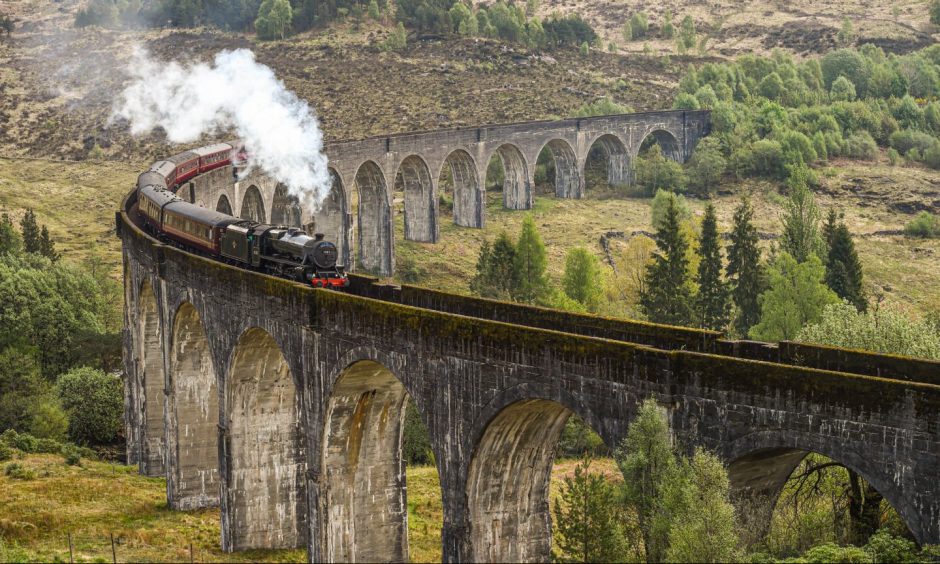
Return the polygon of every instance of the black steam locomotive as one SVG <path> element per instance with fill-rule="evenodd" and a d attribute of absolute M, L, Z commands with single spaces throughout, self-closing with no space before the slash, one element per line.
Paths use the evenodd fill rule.
<path fill-rule="evenodd" d="M 150 169 L 139 176 L 137 187 L 137 210 L 144 227 L 152 233 L 184 247 L 232 264 L 308 283 L 315 287 L 340 288 L 350 285 L 342 266 L 337 266 L 338 250 L 334 243 L 324 240 L 321 233 L 312 237 L 300 229 L 270 225 L 234 217 L 189 203 L 176 195 L 177 188 L 184 182 L 199 174 L 230 164 L 239 158 L 239 151 L 231 144 L 221 144 L 186 152 L 153 164 Z"/>

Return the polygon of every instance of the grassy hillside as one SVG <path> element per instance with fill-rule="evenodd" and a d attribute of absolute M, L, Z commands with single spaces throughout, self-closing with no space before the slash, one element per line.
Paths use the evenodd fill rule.
<path fill-rule="evenodd" d="M 68 561 L 68 537 L 71 533 L 76 562 L 112 561 L 110 538 L 113 533 L 118 561 L 166 561 L 189 562 L 191 545 L 195 562 L 287 562 L 306 561 L 306 550 L 260 550 L 226 554 L 219 549 L 220 526 L 218 509 L 187 512 L 170 512 L 165 503 L 165 480 L 139 476 L 133 467 L 85 461 L 79 466 L 66 466 L 61 456 L 31 455 L 13 461 L 33 474 L 30 480 L 17 479 L 0 473 L 0 562 Z M 410 557 L 412 562 L 439 562 L 441 557 L 440 534 L 443 516 L 438 474 L 434 467 L 409 467 L 407 471 Z M 563 477 L 573 472 L 575 461 L 562 460 L 554 467 L 551 496 L 557 496 Z M 592 464 L 592 470 L 614 475 L 617 469 L 611 460 L 599 460 Z M 12 462 L 0 464 L 4 468 Z"/>

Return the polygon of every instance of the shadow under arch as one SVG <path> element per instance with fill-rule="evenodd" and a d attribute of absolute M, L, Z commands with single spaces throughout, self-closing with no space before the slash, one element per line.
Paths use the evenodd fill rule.
<path fill-rule="evenodd" d="M 219 199 L 215 208 L 218 212 L 228 215 L 232 216 L 233 214 L 232 208 L 230 202 L 228 198 L 224 193 L 219 198 Z"/>
<path fill-rule="evenodd" d="M 233 351 L 225 390 L 226 410 L 224 422 L 227 463 L 224 468 L 222 501 L 224 518 L 222 525 L 223 548 L 227 551 L 262 548 L 292 548 L 303 546 L 305 541 L 305 459 L 304 440 L 300 423 L 301 400 L 289 367 L 278 344 L 267 331 L 253 326 L 241 335 Z"/>
<path fill-rule="evenodd" d="M 637 149 L 637 154 L 633 155 L 634 159 L 641 152 L 655 144 L 659 145 L 665 157 L 671 159 L 680 164 L 684 162 L 681 146 L 677 138 L 672 132 L 662 129 L 654 129 L 645 136 Z"/>
<path fill-rule="evenodd" d="M 318 558 L 325 561 L 409 561 L 407 521 L 408 510 L 402 445 L 406 403 L 409 396 L 404 385 L 388 367 L 388 359 L 370 360 L 357 355 L 347 358 L 348 362 L 335 380 L 324 414 L 320 459 L 319 524 L 321 553 Z"/>
<path fill-rule="evenodd" d="M 290 227 L 301 227 L 301 208 L 300 203 L 297 197 L 290 194 L 286 185 L 282 183 L 278 183 L 275 189 L 272 201 L 271 210 L 271 223 L 274 225 L 282 225 Z"/>
<path fill-rule="evenodd" d="M 404 236 L 406 240 L 425 242 L 436 242 L 436 223 L 434 199 L 434 188 L 429 168 L 424 159 L 417 155 L 408 155 L 399 165 L 395 178 L 396 192 L 400 188 L 404 193 Z"/>
<path fill-rule="evenodd" d="M 602 163 L 606 165 L 606 172 L 607 185 L 611 187 L 627 185 L 632 182 L 631 169 L 631 160 L 625 144 L 616 134 L 602 134 L 591 142 L 584 165 L 583 175 L 586 193 L 591 187 L 588 183 L 592 176 L 589 171 L 594 163 Z"/>
<path fill-rule="evenodd" d="M 841 445 L 836 447 L 825 440 L 806 433 L 787 433 L 765 432 L 752 433 L 735 441 L 728 450 L 728 471 L 732 498 L 738 506 L 750 512 L 755 529 L 762 535 L 768 530 L 773 513 L 784 486 L 793 472 L 806 456 L 812 453 L 820 454 L 852 470 L 872 486 L 896 511 L 918 541 L 922 543 L 927 540 L 929 527 L 918 510 L 904 495 L 900 488 L 892 479 L 893 471 Z"/>
<path fill-rule="evenodd" d="M 562 139 L 552 139 L 545 143 L 539 152 L 540 155 L 547 150 L 553 161 L 554 167 L 555 196 L 561 198 L 582 198 L 584 194 L 584 187 L 583 180 L 575 151 L 568 142 Z"/>
<path fill-rule="evenodd" d="M 504 174 L 503 189 L 503 204 L 505 208 L 517 210 L 531 209 L 533 204 L 533 194 L 528 165 L 524 156 L 517 146 L 510 144 L 503 144 L 497 148 L 490 158 L 494 155 L 498 156 L 502 165 Z"/>
<path fill-rule="evenodd" d="M 551 558 L 552 532 L 549 491 L 556 446 L 568 419 L 577 409 L 587 423 L 598 431 L 597 420 L 590 411 L 579 409 L 573 397 L 561 393 L 554 399 L 533 397 L 523 398 L 526 388 L 520 388 L 487 407 L 479 420 L 486 422 L 475 428 L 473 453 L 466 478 L 466 489 L 470 535 L 471 557 L 474 561 L 510 562 L 547 561 Z"/>
<path fill-rule="evenodd" d="M 210 352 L 207 335 L 198 311 L 189 301 L 179 306 L 174 317 L 171 347 L 170 370 L 170 387 L 172 396 L 173 426 L 169 433 L 167 463 L 167 488 L 171 507 L 184 510 L 215 506 L 219 503 L 218 471 L 219 465 L 218 435 L 219 413 L 219 399 L 217 378 Z"/>
<path fill-rule="evenodd" d="M 358 196 L 357 223 L 357 234 L 358 248 L 357 265 L 369 272 L 384 276 L 392 275 L 393 266 L 392 219 L 388 191 L 385 176 L 380 167 L 374 161 L 366 161 L 359 166 L 355 176 L 355 185 Z"/>
<path fill-rule="evenodd" d="M 139 456 L 141 474 L 153 477 L 163 476 L 166 470 L 165 459 L 166 453 L 165 444 L 165 380 L 162 332 L 156 298 L 150 282 L 145 280 L 141 285 L 138 297 L 138 330 L 137 341 L 139 348 L 139 363 L 137 371 L 143 393 L 142 410 L 143 435 L 140 442 L 141 452 Z"/>
<path fill-rule="evenodd" d="M 480 183 L 476 162 L 470 154 L 461 148 L 451 152 L 444 161 L 438 175 L 442 193 L 444 192 L 444 184 L 440 179 L 446 175 L 452 191 L 453 220 L 456 225 L 467 227 L 483 228 L 485 224 L 485 196 L 483 187 Z"/>
<path fill-rule="evenodd" d="M 347 267 L 352 266 L 351 249 L 351 243 L 349 239 L 350 225 L 350 211 L 348 207 L 345 186 L 341 177 L 335 169 L 329 168 L 331 179 L 331 187 L 329 193 L 321 203 L 319 208 L 313 211 L 311 221 L 306 227 L 309 234 L 322 233 L 326 240 L 333 242 L 337 246 L 340 264 Z"/>
<path fill-rule="evenodd" d="M 262 196 L 260 191 L 257 186 L 251 184 L 243 196 L 241 209 L 239 217 L 243 219 L 248 219 L 262 223 L 266 223 L 266 215 Z"/>

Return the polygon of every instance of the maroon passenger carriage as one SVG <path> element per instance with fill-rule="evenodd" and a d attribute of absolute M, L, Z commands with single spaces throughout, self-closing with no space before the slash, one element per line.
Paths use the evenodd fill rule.
<path fill-rule="evenodd" d="M 176 191 L 180 185 L 198 175 L 231 164 L 246 160 L 243 148 L 224 143 L 185 152 L 155 163 L 138 178 L 137 212 L 146 229 L 183 247 L 238 266 L 266 272 L 308 283 L 315 287 L 340 288 L 348 286 L 349 282 L 342 266 L 337 265 L 338 252 L 334 243 L 324 240 L 321 234 L 310 236 L 302 230 L 283 226 L 273 226 L 238 218 L 197 206 L 178 197 Z"/>

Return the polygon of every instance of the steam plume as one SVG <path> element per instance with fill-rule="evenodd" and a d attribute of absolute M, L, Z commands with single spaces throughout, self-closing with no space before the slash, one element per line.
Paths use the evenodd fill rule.
<path fill-rule="evenodd" d="M 115 103 L 114 116 L 130 120 L 132 135 L 146 133 L 156 126 L 162 126 L 171 142 L 192 142 L 204 134 L 234 129 L 245 145 L 250 155 L 249 167 L 258 166 L 270 176 L 286 185 L 291 194 L 316 210 L 329 192 L 331 181 L 323 148 L 323 136 L 311 108 L 286 88 L 269 67 L 256 62 L 253 53 L 246 49 L 218 52 L 212 65 L 199 63 L 188 65 L 153 60 L 143 49 L 137 48 L 128 70 L 133 79 Z"/>

